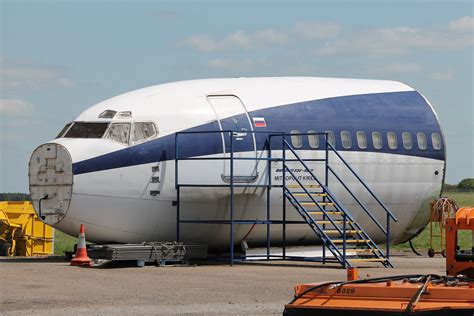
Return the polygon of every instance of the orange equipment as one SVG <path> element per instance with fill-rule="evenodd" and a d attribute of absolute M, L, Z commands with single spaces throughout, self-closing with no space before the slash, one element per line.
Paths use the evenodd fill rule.
<path fill-rule="evenodd" d="M 456 212 L 455 218 L 446 218 L 446 253 L 447 257 L 446 262 L 446 270 L 447 275 L 454 276 L 461 274 L 474 279 L 474 208 L 468 207 L 463 207 Z M 462 250 L 458 245 L 458 232 L 462 230 L 470 230 L 472 237 L 471 249 Z"/>
<path fill-rule="evenodd" d="M 70 265 L 73 266 L 77 266 L 90 267 L 92 266 L 91 261 L 87 254 L 84 225 L 82 224 L 81 223 L 77 246 L 75 257 L 72 259 Z"/>
<path fill-rule="evenodd" d="M 350 315 L 474 315 L 474 208 L 467 207 L 459 209 L 454 215 L 453 209 L 449 206 L 450 211 L 443 215 L 446 231 L 446 260 L 447 276 L 430 275 L 406 275 L 367 279 L 363 280 L 358 278 L 356 269 L 347 270 L 347 282 L 335 282 L 308 284 L 300 284 L 295 287 L 295 298 L 285 306 L 284 315 Z M 471 250 L 461 250 L 457 245 L 458 230 L 471 230 L 473 234 L 473 244 Z"/>
<path fill-rule="evenodd" d="M 448 277 L 433 275 L 404 275 L 398 276 L 341 282 L 333 282 L 314 284 L 303 284 L 295 286 L 295 298 L 285 306 L 284 315 L 371 315 L 474 315 L 474 280 L 459 277 Z"/>

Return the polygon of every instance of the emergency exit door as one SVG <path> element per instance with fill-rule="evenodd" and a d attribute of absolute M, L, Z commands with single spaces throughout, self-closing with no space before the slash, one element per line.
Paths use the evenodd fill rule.
<path fill-rule="evenodd" d="M 256 134 L 249 132 L 254 130 L 244 104 L 236 95 L 213 95 L 206 98 L 217 116 L 222 137 L 223 156 L 229 158 L 231 150 L 231 136 L 234 158 L 240 157 L 253 158 L 257 157 L 255 135 Z M 258 178 L 257 167 L 257 160 L 253 159 L 245 160 L 234 159 L 233 166 L 233 178 L 234 182 L 244 183 L 253 182 Z M 226 182 L 230 182 L 231 171 L 230 169 L 231 165 L 230 160 L 224 160 L 222 178 Z M 224 132 L 225 131 L 232 131 L 232 133 Z"/>

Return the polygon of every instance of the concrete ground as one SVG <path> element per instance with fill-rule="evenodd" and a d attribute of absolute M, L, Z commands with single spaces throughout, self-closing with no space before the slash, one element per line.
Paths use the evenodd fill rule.
<path fill-rule="evenodd" d="M 343 280 L 347 277 L 345 270 L 335 267 L 322 267 L 318 264 L 298 264 L 293 262 L 256 264 L 257 263 L 241 264 L 232 267 L 222 264 L 202 263 L 196 266 L 178 267 L 161 267 L 147 266 L 143 268 L 85 268 L 71 267 L 67 262 L 50 260 L 35 260 L 1 259 L 0 264 L 0 315 L 28 314 L 43 315 L 90 314 L 94 315 L 113 314 L 234 314 L 256 315 L 265 314 L 281 314 L 285 304 L 292 298 L 294 284 L 335 280 Z M 372 277 L 403 274 L 426 273 L 444 274 L 445 259 L 440 257 L 432 258 L 422 257 L 393 257 L 394 269 L 386 269 L 378 267 L 370 267 L 359 269 L 360 275 L 364 277 L 368 274 Z"/>

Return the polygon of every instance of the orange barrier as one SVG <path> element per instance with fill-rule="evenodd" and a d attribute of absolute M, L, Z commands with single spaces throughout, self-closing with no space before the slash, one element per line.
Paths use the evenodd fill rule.
<path fill-rule="evenodd" d="M 85 229 L 83 224 L 80 224 L 80 229 L 77 246 L 75 257 L 72 259 L 70 265 L 73 266 L 77 266 L 90 267 L 92 266 L 91 261 L 87 254 L 86 244 L 85 233 Z"/>

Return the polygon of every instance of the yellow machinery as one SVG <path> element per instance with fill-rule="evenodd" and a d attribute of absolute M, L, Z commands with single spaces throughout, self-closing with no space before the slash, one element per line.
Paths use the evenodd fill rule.
<path fill-rule="evenodd" d="M 5 202 L 0 202 L 0 255 L 13 256 L 25 256 L 48 255 L 53 254 L 53 236 L 54 232 L 53 228 L 43 223 L 36 215 L 31 202 L 14 202 L 9 201 Z"/>

